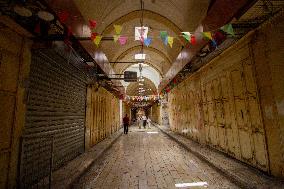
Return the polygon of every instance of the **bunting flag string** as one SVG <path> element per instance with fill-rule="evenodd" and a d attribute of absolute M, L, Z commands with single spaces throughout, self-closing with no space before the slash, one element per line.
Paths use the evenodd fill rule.
<path fill-rule="evenodd" d="M 64 24 L 65 24 L 69 16 L 69 12 L 67 11 L 60 11 L 58 14 L 59 21 Z"/>
<path fill-rule="evenodd" d="M 168 38 L 168 43 L 171 48 L 172 48 L 173 43 L 174 41 L 174 37 L 168 36 L 167 40 Z"/>
<path fill-rule="evenodd" d="M 162 40 L 164 43 L 165 44 L 167 45 L 167 38 L 168 36 L 167 31 L 160 31 L 160 36 Z"/>
<path fill-rule="evenodd" d="M 97 22 L 94 20 L 89 20 L 89 25 L 91 30 L 92 29 L 96 28 Z"/>
<path fill-rule="evenodd" d="M 127 43 L 127 39 L 129 39 L 125 36 L 120 36 L 118 40 L 121 45 L 125 45 Z"/>
<path fill-rule="evenodd" d="M 102 37 L 101 35 L 97 35 L 93 41 L 96 45 L 98 47 L 101 41 Z"/>
<path fill-rule="evenodd" d="M 148 48 L 151 43 L 152 41 L 152 38 L 149 37 L 145 39 L 144 38 L 144 43 Z"/>
<path fill-rule="evenodd" d="M 114 25 L 115 32 L 117 35 L 121 34 L 122 28 L 122 26 L 120 25 Z"/>
<path fill-rule="evenodd" d="M 38 34 L 42 33 L 41 32 L 40 26 L 40 22 L 38 22 L 35 27 L 34 32 Z"/>
<path fill-rule="evenodd" d="M 125 100 L 134 101 L 152 101 L 159 100 L 160 98 L 160 96 L 159 95 L 155 95 L 139 96 L 127 96 L 129 95 L 125 96 Z"/>
<path fill-rule="evenodd" d="M 189 42 L 191 38 L 191 36 L 190 32 L 181 32 L 183 37 Z"/>
<path fill-rule="evenodd" d="M 202 33 L 204 38 L 208 40 L 212 40 L 212 36 L 211 32 L 204 32 Z"/>
<path fill-rule="evenodd" d="M 91 40 L 94 40 L 98 34 L 99 33 L 93 32 L 91 34 Z"/>
<path fill-rule="evenodd" d="M 196 37 L 193 35 L 191 35 L 190 43 L 193 45 L 197 44 L 196 43 Z"/>
<path fill-rule="evenodd" d="M 171 49 L 176 38 L 183 46 L 188 46 L 188 44 L 195 45 L 196 45 L 201 38 L 205 40 L 209 40 L 211 45 L 212 46 L 216 48 L 226 37 L 226 34 L 234 36 L 235 35 L 234 30 L 232 24 L 227 24 L 217 30 L 213 32 L 212 31 L 200 32 L 190 33 L 192 32 L 181 32 L 181 34 L 176 36 L 169 36 L 167 31 L 160 31 L 160 35 L 155 37 L 151 36 L 152 37 L 148 36 L 147 38 L 141 37 L 140 38 L 141 43 L 148 47 L 150 46 L 153 41 L 153 39 L 160 38 L 164 44 L 164 45 L 168 45 Z M 113 41 L 116 43 L 118 40 L 120 45 L 126 45 L 128 40 L 133 39 L 137 36 L 129 36 L 121 35 L 122 30 L 122 26 L 120 25 L 113 25 L 115 32 L 113 36 Z M 92 41 L 94 41 L 95 44 L 99 45 L 102 38 L 102 36 L 101 36 L 97 39 L 95 38 L 99 35 L 98 34 L 94 32 L 92 32 L 90 37 Z M 69 15 L 68 12 L 60 12 L 63 21 L 66 21 Z M 97 24 L 98 23 L 94 20 L 89 20 L 90 28 L 95 28 Z M 139 31 L 139 32 L 143 34 L 143 30 Z M 38 26 L 35 30 L 39 30 Z M 200 35 L 201 37 L 198 36 Z"/>
<path fill-rule="evenodd" d="M 115 44 L 118 40 L 120 36 L 121 35 L 114 35 L 113 37 L 114 39 Z"/>
<path fill-rule="evenodd" d="M 234 32 L 232 25 L 233 24 L 228 24 L 226 25 L 222 27 L 221 26 L 221 30 L 225 32 L 230 35 L 234 36 L 235 35 Z"/>

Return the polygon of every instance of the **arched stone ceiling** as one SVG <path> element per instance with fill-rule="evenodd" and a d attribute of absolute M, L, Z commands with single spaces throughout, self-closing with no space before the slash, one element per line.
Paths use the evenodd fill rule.
<path fill-rule="evenodd" d="M 153 95 L 157 90 L 157 89 L 154 84 L 150 79 L 146 78 L 144 78 L 144 82 L 140 82 L 141 83 L 144 85 L 139 85 L 139 82 L 134 82 L 129 84 L 127 87 L 126 92 L 127 95 L 132 96 L 139 96 L 139 92 L 138 92 L 140 87 L 144 88 L 145 90 L 145 92 L 141 95 Z"/>
<path fill-rule="evenodd" d="M 171 65 L 171 60 L 169 60 L 167 56 L 160 51 L 151 47 L 149 48 L 145 48 L 143 52 L 147 55 L 146 56 L 145 63 L 149 65 L 150 65 L 159 72 L 162 77 L 167 71 Z M 141 49 L 140 45 L 135 47 L 131 48 L 122 53 L 117 59 L 116 61 L 125 62 L 133 62 L 137 61 L 134 59 L 134 57 L 136 53 L 140 53 Z M 114 71 L 117 73 L 121 73 L 128 67 L 136 63 L 115 63 L 117 64 L 113 64 Z"/>
<path fill-rule="evenodd" d="M 142 13 L 143 11 L 143 25 L 149 27 L 148 37 L 149 36 L 153 38 L 150 48 L 144 46 L 143 51 L 147 56 L 146 63 L 153 66 L 161 75 L 163 77 L 167 72 L 183 47 L 177 37 L 172 48 L 164 44 L 163 43 L 159 36 L 161 31 L 167 31 L 169 36 L 178 37 L 181 31 L 194 31 L 201 21 L 206 15 L 210 0 L 142 0 L 144 3 L 144 11 L 141 10 L 141 0 L 75 0 L 76 5 L 85 19 L 86 20 L 93 19 L 97 21 L 97 26 L 95 32 L 101 34 L 105 37 L 112 37 L 115 33 L 113 26 L 115 24 L 119 24 L 123 26 L 121 34 L 127 36 L 128 40 L 127 44 L 122 46 L 118 42 L 116 43 L 112 40 L 104 40 L 102 41 L 98 50 L 103 51 L 110 62 L 120 61 L 127 62 L 134 62 L 134 54 L 141 53 L 142 46 L 140 41 L 134 41 L 134 34 L 135 26 L 141 26 Z M 120 73 L 132 64 L 123 64 L 112 64 L 115 72 Z"/>
<path fill-rule="evenodd" d="M 158 13 L 169 20 L 173 23 L 179 28 L 183 30 L 194 31 L 195 29 L 207 13 L 207 9 L 210 2 L 209 0 L 144 0 L 144 9 L 149 10 L 153 12 Z M 132 12 L 136 10 L 140 10 L 141 5 L 139 0 L 74 0 L 77 6 L 86 20 L 91 19 L 97 20 L 98 24 L 97 30 L 100 34 L 108 25 L 112 23 L 119 18 Z"/>

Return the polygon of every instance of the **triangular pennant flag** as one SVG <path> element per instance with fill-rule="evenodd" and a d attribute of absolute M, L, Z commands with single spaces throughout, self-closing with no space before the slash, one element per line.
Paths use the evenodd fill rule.
<path fill-rule="evenodd" d="M 97 46 L 98 47 L 101 41 L 102 37 L 101 35 L 97 35 L 93 41 Z"/>
<path fill-rule="evenodd" d="M 168 36 L 167 40 L 168 38 L 168 43 L 171 48 L 172 48 L 173 43 L 174 41 L 174 37 Z"/>
<path fill-rule="evenodd" d="M 232 35 L 233 37 L 235 35 L 234 32 L 232 25 L 233 24 L 228 24 L 226 25 L 222 27 L 221 26 L 221 30 L 222 30 L 228 34 Z"/>
<path fill-rule="evenodd" d="M 190 32 L 181 32 L 183 37 L 188 41 L 190 41 L 190 36 L 191 36 Z"/>
<path fill-rule="evenodd" d="M 149 38 L 144 39 L 144 43 L 147 47 L 151 44 L 152 40 L 152 38 L 151 38 L 147 37 Z"/>
<path fill-rule="evenodd" d="M 211 32 L 204 32 L 202 33 L 204 38 L 207 39 L 212 40 L 212 36 Z"/>
<path fill-rule="evenodd" d="M 125 36 L 120 36 L 118 40 L 119 40 L 119 42 L 121 45 L 125 45 L 127 42 L 127 37 Z"/>
<path fill-rule="evenodd" d="M 62 23 L 65 23 L 67 20 L 69 16 L 69 12 L 67 11 L 60 11 L 58 14 L 59 21 Z"/>
<path fill-rule="evenodd" d="M 35 33 L 40 34 L 41 33 L 40 22 L 36 24 L 34 31 Z"/>
<path fill-rule="evenodd" d="M 73 33 L 70 26 L 67 28 L 67 37 L 69 38 Z"/>
<path fill-rule="evenodd" d="M 114 41 L 116 43 L 120 36 L 121 35 L 113 35 Z"/>
<path fill-rule="evenodd" d="M 166 45 L 168 44 L 168 36 L 166 36 L 164 40 L 163 39 L 164 45 Z"/>
<path fill-rule="evenodd" d="M 212 46 L 216 48 L 217 48 L 217 42 L 213 39 L 211 42 Z"/>
<path fill-rule="evenodd" d="M 167 31 L 160 31 L 160 36 L 163 41 L 165 41 L 165 40 L 167 37 L 168 36 Z"/>
<path fill-rule="evenodd" d="M 96 28 L 97 22 L 94 20 L 89 20 L 89 25 L 91 29 L 92 29 Z"/>
<path fill-rule="evenodd" d="M 120 25 L 114 25 L 114 27 L 116 34 L 120 34 L 122 30 L 122 26 Z"/>
<path fill-rule="evenodd" d="M 94 32 L 92 32 L 91 35 L 91 40 L 93 40 L 97 37 L 95 36 L 98 36 L 98 33 Z"/>
<path fill-rule="evenodd" d="M 190 43 L 193 45 L 197 44 L 196 43 L 196 37 L 193 35 L 191 35 Z"/>

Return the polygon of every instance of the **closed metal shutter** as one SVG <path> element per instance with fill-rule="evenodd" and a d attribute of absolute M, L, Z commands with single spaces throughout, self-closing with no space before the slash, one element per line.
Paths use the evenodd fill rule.
<path fill-rule="evenodd" d="M 38 186 L 39 180 L 43 186 L 50 181 L 46 179 L 51 171 L 58 168 L 68 161 L 74 158 L 84 151 L 84 135 L 85 113 L 86 91 L 86 76 L 73 65 L 82 63 L 77 59 L 70 57 L 69 61 L 54 50 L 42 50 L 34 51 L 32 55 L 32 60 L 30 74 L 30 78 L 25 128 L 22 145 L 21 162 L 21 188 L 30 188 L 34 184 Z"/>

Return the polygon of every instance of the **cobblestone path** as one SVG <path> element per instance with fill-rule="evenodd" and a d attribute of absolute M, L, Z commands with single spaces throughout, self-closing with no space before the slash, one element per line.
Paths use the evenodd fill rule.
<path fill-rule="evenodd" d="M 75 189 L 80 188 L 87 188 L 112 189 L 119 188 L 123 189 L 134 188 L 144 189 L 149 188 L 177 188 L 174 184 L 189 183 L 193 185 L 203 184 L 207 183 L 207 188 L 239 188 L 224 176 L 195 156 L 181 147 L 175 142 L 162 133 L 156 128 L 152 127 L 151 129 L 140 129 L 134 126 L 131 126 L 128 135 L 122 135 L 96 164 L 91 167 L 80 179 L 74 186 Z M 192 186 L 187 188 L 205 188 L 205 186 Z"/>

